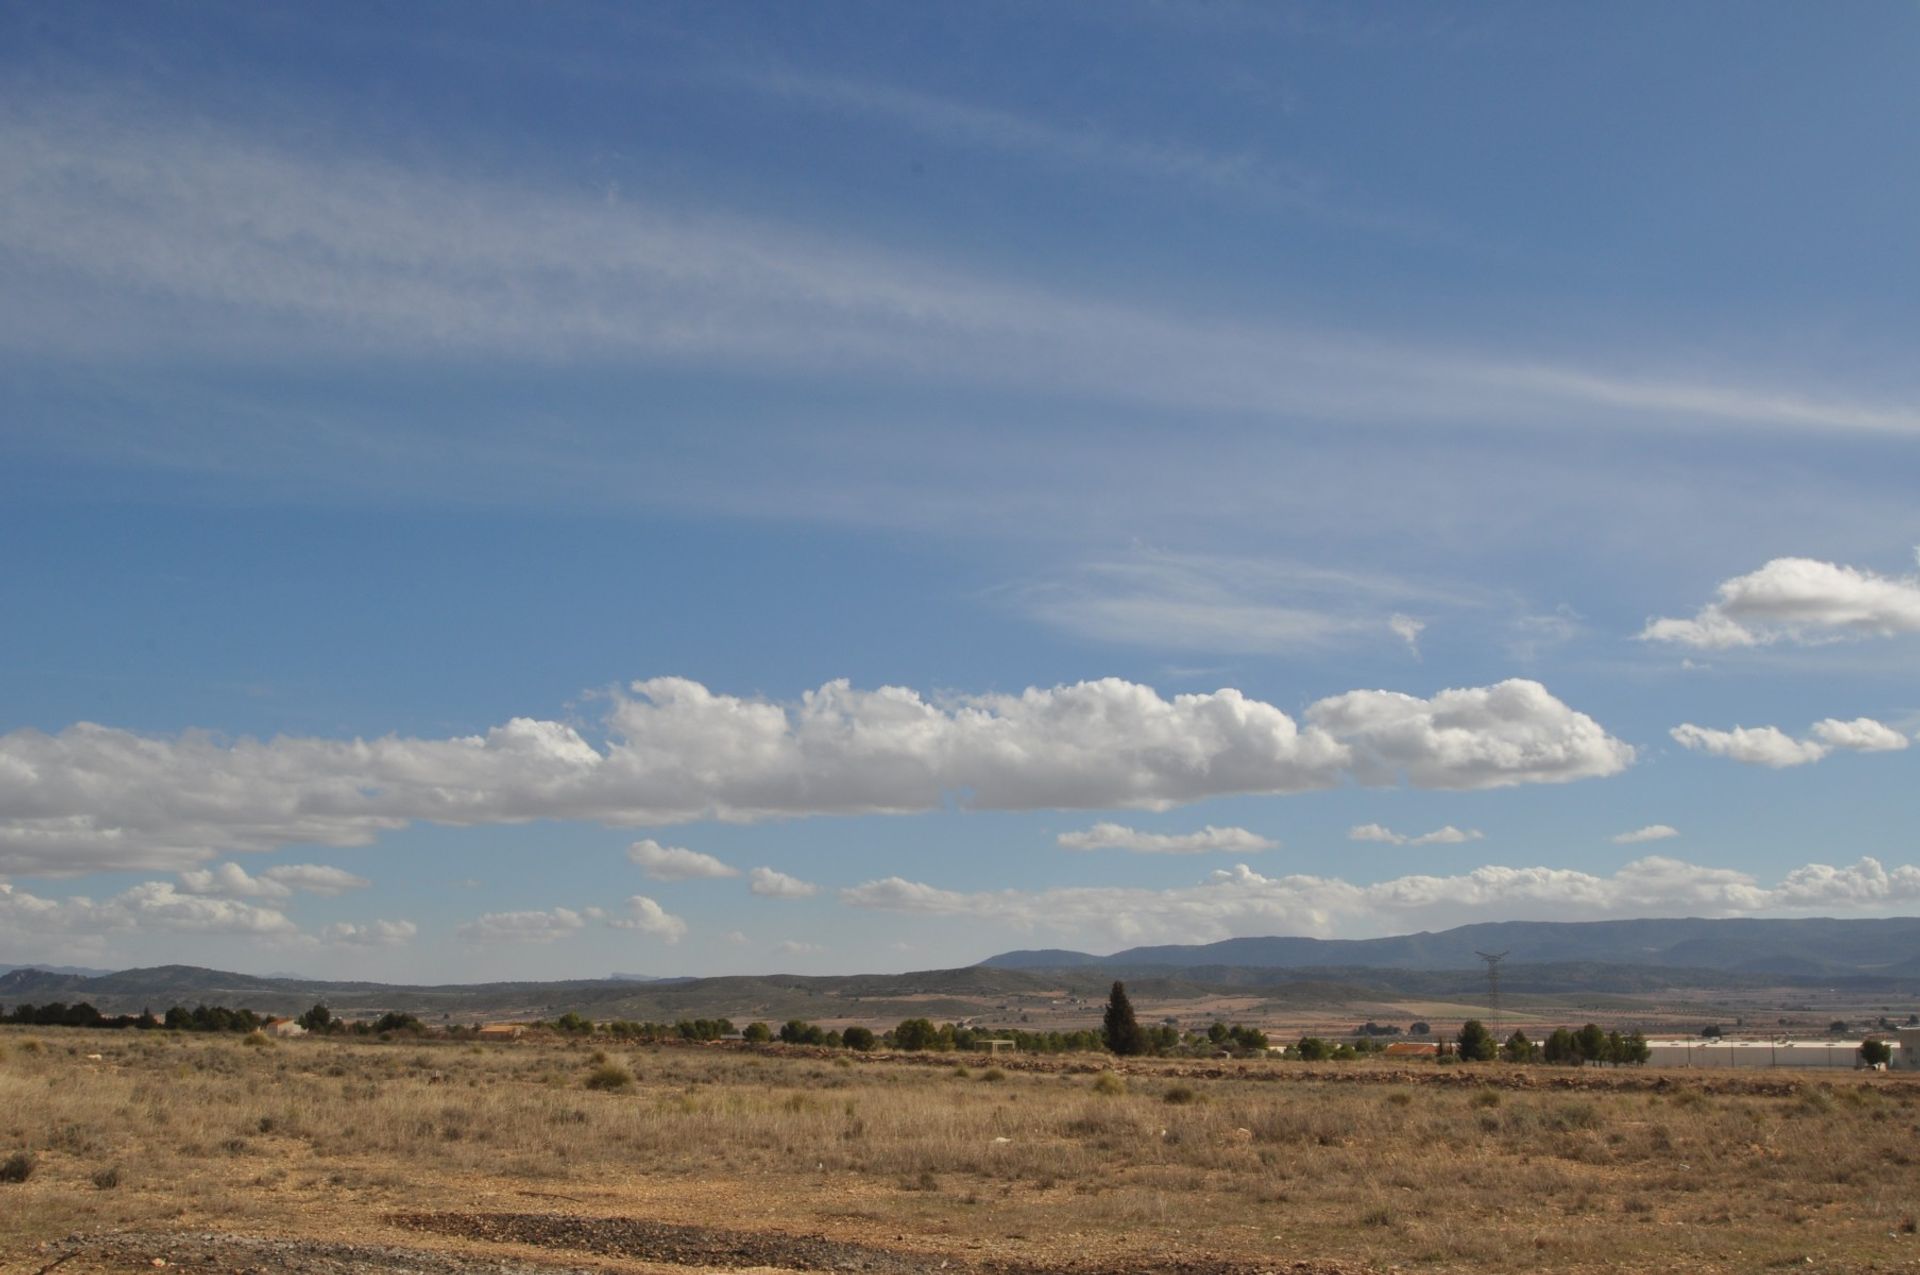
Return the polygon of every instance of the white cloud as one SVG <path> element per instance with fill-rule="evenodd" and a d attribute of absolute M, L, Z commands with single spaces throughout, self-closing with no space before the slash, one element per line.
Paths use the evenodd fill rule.
<path fill-rule="evenodd" d="M 0 929 L 13 934 L 47 935 L 63 937 L 146 930 L 210 934 L 222 933 L 266 937 L 290 937 L 299 933 L 293 922 L 278 910 L 236 900 L 183 893 L 171 883 L 155 881 L 138 884 L 102 902 L 81 895 L 59 900 L 41 898 L 0 880 Z"/>
<path fill-rule="evenodd" d="M 819 889 L 817 885 L 763 866 L 754 868 L 750 874 L 750 892 L 759 896 L 784 899 L 797 899 L 810 897 L 818 893 Z"/>
<path fill-rule="evenodd" d="M 1415 787 L 1446 789 L 1494 788 L 1526 783 L 1554 783 L 1615 774 L 1633 763 L 1634 748 L 1608 735 L 1593 719 L 1566 706 L 1535 680 L 1513 679 L 1488 687 L 1445 690 L 1427 700 L 1389 691 L 1356 691 L 1314 703 L 1304 714 L 1309 725 L 1339 740 L 1350 749 L 1352 774 L 1363 783 L 1386 784 L 1401 776 Z"/>
<path fill-rule="evenodd" d="M 1665 824 L 1653 824 L 1615 835 L 1610 839 L 1617 844 L 1638 844 L 1673 838 L 1680 835 L 1677 829 Z"/>
<path fill-rule="evenodd" d="M 1146 832 L 1112 822 L 1100 822 L 1085 830 L 1060 834 L 1056 843 L 1066 849 L 1082 851 L 1117 849 L 1139 854 L 1195 854 L 1219 852 L 1250 853 L 1275 849 L 1280 843 L 1242 828 L 1206 826 L 1196 833 L 1162 834 Z"/>
<path fill-rule="evenodd" d="M 1869 858 L 1846 870 L 1812 864 L 1789 873 L 1777 887 L 1765 887 L 1747 873 L 1650 856 L 1628 864 L 1609 876 L 1556 868 L 1487 866 L 1456 876 L 1411 875 L 1367 885 L 1308 875 L 1265 877 L 1244 865 L 1214 872 L 1198 885 L 1164 890 L 1094 887 L 961 893 L 893 876 L 841 891 L 842 900 L 851 907 L 962 917 L 1024 931 L 1046 931 L 1111 943 L 1206 942 L 1228 937 L 1279 933 L 1358 936 L 1504 919 L 1570 920 L 1641 916 L 1733 916 L 1807 909 L 1884 909 L 1920 901 L 1920 867 L 1886 869 Z"/>
<path fill-rule="evenodd" d="M 625 915 L 609 920 L 608 925 L 613 928 L 639 931 L 660 938 L 669 945 L 678 943 L 688 932 L 688 925 L 683 919 L 667 912 L 654 900 L 646 896 L 636 894 L 627 899 Z"/>
<path fill-rule="evenodd" d="M 1723 730 L 1684 723 L 1669 730 L 1671 737 L 1686 748 L 1728 758 L 1746 764 L 1782 768 L 1812 763 L 1824 758 L 1829 751 L 1826 746 L 1816 741 L 1795 739 L 1774 726 Z"/>
<path fill-rule="evenodd" d="M 484 914 L 458 927 L 458 936 L 464 941 L 477 946 L 501 943 L 528 943 L 543 944 L 573 937 L 584 929 L 589 919 L 583 912 L 561 907 L 545 910 L 522 910 Z"/>
<path fill-rule="evenodd" d="M 1777 558 L 1749 574 L 1720 583 L 1716 599 L 1691 618 L 1655 618 L 1638 635 L 1644 640 L 1674 642 L 1701 649 L 1726 649 L 1786 642 L 1804 643 L 1920 633 L 1920 576 L 1889 577 L 1867 570 L 1805 558 Z"/>
<path fill-rule="evenodd" d="M 294 138 L 209 123 L 135 100 L 37 96 L 0 112 L 0 234 L 15 265 L 4 279 L 18 303 L 0 312 L 0 344 L 28 353 L 241 359 L 371 351 L 576 362 L 644 359 L 776 370 L 835 368 L 953 383 L 1026 385 L 1130 403 L 1391 422 L 1744 422 L 1775 428 L 1920 434 L 1920 415 L 1909 406 L 1837 401 L 1745 384 L 1707 384 L 1540 362 L 1523 352 L 1463 353 L 1444 338 L 1423 348 L 1282 322 L 1171 314 L 1067 294 L 701 208 L 532 189 L 349 152 L 327 140 L 323 118 L 309 113 Z M 1052 135 L 1025 132 L 1023 146 Z"/>
<path fill-rule="evenodd" d="M 683 848 L 664 846 L 651 838 L 632 843 L 627 852 L 630 860 L 641 867 L 648 879 L 667 882 L 706 878 L 730 878 L 740 876 L 739 871 L 713 856 Z"/>
<path fill-rule="evenodd" d="M 827 950 L 824 946 L 809 942 L 789 939 L 784 940 L 777 944 L 777 950 L 783 954 L 793 956 L 809 955 L 822 953 Z"/>
<path fill-rule="evenodd" d="M 1425 622 L 1405 614 L 1395 613 L 1388 619 L 1388 626 L 1391 632 L 1405 643 L 1416 659 L 1420 657 L 1419 639 L 1427 626 Z"/>
<path fill-rule="evenodd" d="M 1862 717 L 1847 721 L 1828 718 L 1816 723 L 1811 728 L 1812 735 L 1830 748 L 1873 752 L 1903 750 L 1910 746 L 1910 741 L 1906 735 L 1873 719 Z"/>
<path fill-rule="evenodd" d="M 1479 829 L 1465 830 L 1449 825 L 1418 835 L 1400 834 L 1377 822 L 1350 827 L 1347 836 L 1349 840 L 1356 841 L 1415 846 L 1435 844 L 1457 844 L 1484 839 L 1484 835 Z"/>
<path fill-rule="evenodd" d="M 179 874 L 182 887 L 187 893 L 238 898 L 264 898 L 282 900 L 292 897 L 292 886 L 268 878 L 251 876 L 238 864 L 227 862 L 213 868 L 185 870 Z"/>
<path fill-rule="evenodd" d="M 387 947 L 403 946 L 417 937 L 417 926 L 411 921 L 376 920 L 364 923 L 337 922 L 325 927 L 319 932 L 322 942 L 346 946 Z"/>
<path fill-rule="evenodd" d="M 1632 762 L 1634 750 L 1530 680 L 1443 691 L 1429 699 L 1385 691 L 1358 691 L 1311 704 L 1301 725 L 1279 708 L 1232 689 L 1164 697 L 1149 687 L 1112 678 L 1012 693 L 928 698 L 902 687 L 864 691 L 835 680 L 789 704 L 718 694 L 689 679 L 654 678 L 610 695 L 599 748 L 564 723 L 518 717 L 475 737 L 225 740 L 200 731 L 159 738 L 82 722 L 53 735 L 23 729 L 0 737 L 0 872 L 63 874 L 156 867 L 188 871 L 213 854 L 265 850 L 293 842 L 356 846 L 415 820 L 465 826 L 570 818 L 625 826 L 834 814 L 913 813 L 959 803 L 984 810 L 1132 808 L 1158 810 L 1226 794 L 1285 794 L 1356 782 L 1464 790 L 1612 775 Z"/>
<path fill-rule="evenodd" d="M 372 883 L 367 879 L 333 866 L 309 864 L 280 865 L 266 870 L 260 876 L 279 884 L 325 896 L 336 896 L 345 892 L 369 887 Z"/>
<path fill-rule="evenodd" d="M 1828 718 L 1813 725 L 1810 738 L 1796 739 L 1774 726 L 1721 730 L 1684 723 L 1671 729 L 1671 737 L 1687 748 L 1745 763 L 1777 769 L 1818 762 L 1837 750 L 1866 751 L 1897 751 L 1910 746 L 1907 737 L 1877 721 L 1864 717 L 1846 721 Z"/>

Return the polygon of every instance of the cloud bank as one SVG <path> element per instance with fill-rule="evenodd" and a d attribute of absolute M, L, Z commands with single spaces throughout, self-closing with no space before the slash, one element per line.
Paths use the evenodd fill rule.
<path fill-rule="evenodd" d="M 1382 690 L 1355 691 L 1310 704 L 1301 720 L 1235 689 L 1164 697 L 1150 687 L 1112 678 L 1027 691 L 930 699 L 906 687 L 860 690 L 836 680 L 789 703 L 719 694 L 691 680 L 668 677 L 639 681 L 609 696 L 600 746 L 566 723 L 517 717 L 480 735 L 440 739 L 222 738 L 200 730 L 163 738 L 83 722 L 51 735 L 26 729 L 0 736 L 0 873 L 70 874 L 110 870 L 191 870 L 210 857 L 295 844 L 359 845 L 416 820 L 459 826 L 567 819 L 631 826 L 837 814 L 901 814 L 939 809 L 951 800 L 977 810 L 1168 808 L 1216 796 L 1297 793 L 1348 783 L 1476 790 L 1607 776 L 1631 764 L 1635 751 L 1532 680 L 1442 691 L 1428 699 Z"/>
<path fill-rule="evenodd" d="M 1558 868 L 1486 866 L 1455 876 L 1412 875 L 1368 885 L 1311 875 L 1264 876 L 1243 865 L 1214 872 L 1197 885 L 1164 890 L 1094 887 L 961 893 L 893 876 L 841 891 L 848 906 L 914 914 L 962 917 L 1019 930 L 1090 936 L 1114 943 L 1207 942 L 1229 937 L 1278 933 L 1354 937 L 1501 919 L 1572 920 L 1638 916 L 1734 916 L 1794 910 L 1875 910 L 1911 905 L 1920 898 L 1920 866 L 1888 868 L 1868 857 L 1847 868 L 1814 863 L 1792 870 L 1773 888 L 1738 870 L 1705 867 L 1657 856 L 1628 863 L 1609 877 Z"/>

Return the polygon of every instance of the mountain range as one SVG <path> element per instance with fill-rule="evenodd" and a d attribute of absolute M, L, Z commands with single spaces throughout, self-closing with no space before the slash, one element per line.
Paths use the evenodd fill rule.
<path fill-rule="evenodd" d="M 1012 951 L 989 958 L 982 965 L 1002 969 L 1141 968 L 1176 970 L 1201 967 L 1314 969 L 1327 968 L 1434 971 L 1482 967 L 1481 953 L 1505 953 L 1509 965 L 1598 964 L 1816 978 L 1866 976 L 1905 978 L 1920 976 L 1920 917 L 1873 919 L 1642 919 L 1584 922 L 1494 922 L 1400 936 L 1355 940 L 1278 937 L 1235 938 L 1207 944 L 1135 947 L 1104 956 L 1059 949 Z"/>

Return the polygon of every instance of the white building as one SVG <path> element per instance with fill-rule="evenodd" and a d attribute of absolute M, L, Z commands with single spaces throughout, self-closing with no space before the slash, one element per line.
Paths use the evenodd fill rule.
<path fill-rule="evenodd" d="M 1779 1067 L 1850 1070 L 1859 1065 L 1860 1039 L 1741 1039 L 1692 1037 L 1648 1039 L 1650 1067 L 1760 1068 Z M 1904 1038 L 1893 1046 L 1893 1068 L 1912 1067 Z"/>

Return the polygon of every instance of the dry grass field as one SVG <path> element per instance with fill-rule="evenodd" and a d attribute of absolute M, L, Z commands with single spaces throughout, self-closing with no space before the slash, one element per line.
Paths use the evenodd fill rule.
<path fill-rule="evenodd" d="M 1099 1059 L 852 1058 L 708 1047 L 617 1048 L 595 1043 L 249 1042 L 233 1037 L 0 1029 L 0 1180 L 0 1222 L 0 1271 L 152 1269 L 157 1263 L 256 1271 L 583 1269 L 830 1269 L 965 1271 L 1655 1269 L 1702 1271 L 1920 1269 L 1920 1085 L 1901 1076 L 1558 1071 L 1489 1065 L 1467 1067 L 1131 1062 L 1116 1070 Z"/>

